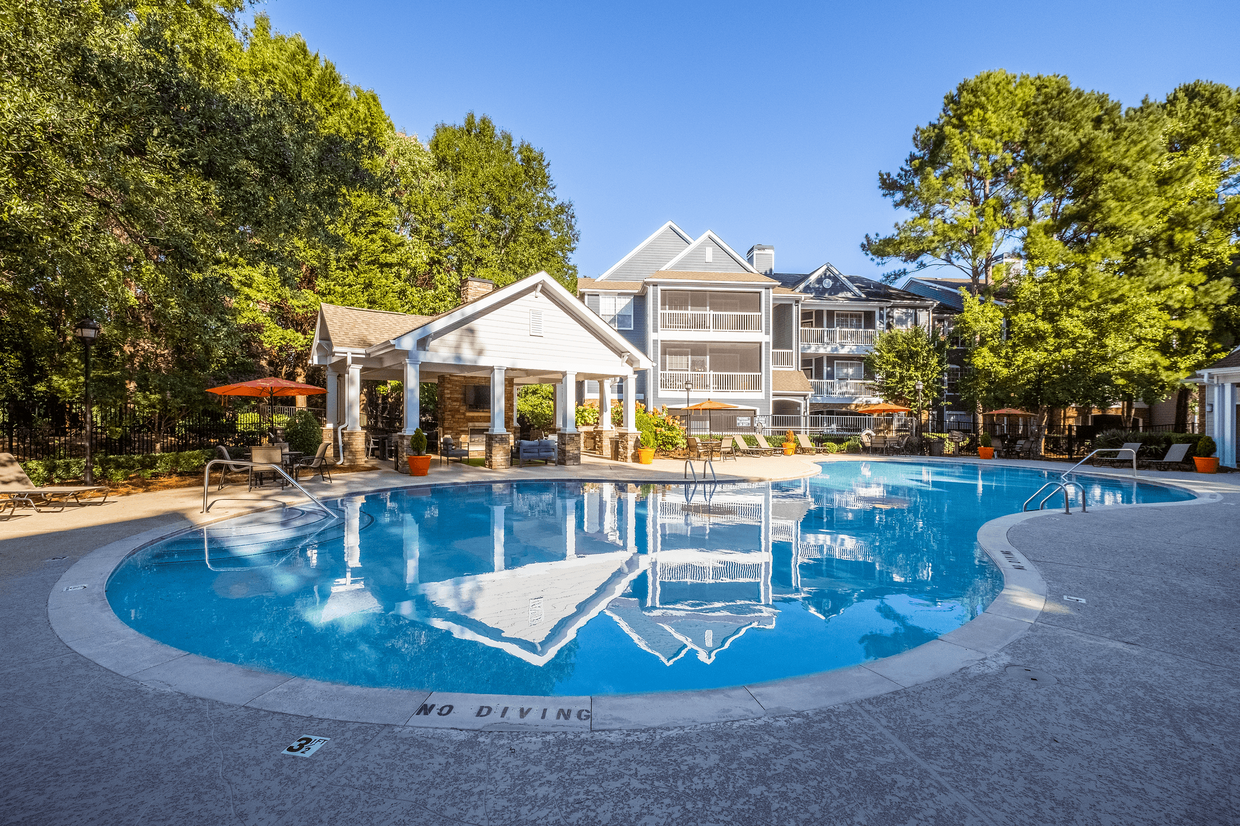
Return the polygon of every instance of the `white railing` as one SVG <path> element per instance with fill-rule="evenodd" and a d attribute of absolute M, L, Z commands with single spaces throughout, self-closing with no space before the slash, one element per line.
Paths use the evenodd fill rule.
<path fill-rule="evenodd" d="M 691 390 L 711 392 L 762 392 L 762 373 L 730 373 L 706 372 L 661 371 L 660 376 L 660 391 L 684 391 L 686 381 L 691 382 Z"/>
<path fill-rule="evenodd" d="M 802 327 L 800 331 L 800 340 L 803 345 L 835 345 L 858 346 L 871 346 L 874 342 L 874 330 L 847 328 L 824 328 Z"/>
<path fill-rule="evenodd" d="M 815 379 L 810 382 L 813 389 L 813 396 L 830 397 L 858 397 L 866 394 L 868 382 L 857 380 L 821 380 Z"/>
<path fill-rule="evenodd" d="M 780 432 L 790 429 L 797 431 L 801 431 L 805 425 L 805 419 L 800 415 L 772 415 L 768 418 L 770 423 L 768 429 L 774 432 Z"/>
<path fill-rule="evenodd" d="M 660 309 L 660 330 L 700 331 L 705 332 L 762 332 L 762 313 L 736 312 L 716 312 L 704 310 L 672 310 Z"/>
<path fill-rule="evenodd" d="M 859 434 L 868 429 L 874 429 L 873 417 L 866 415 L 820 415 L 811 414 L 807 421 L 808 427 L 811 432 L 820 433 Z"/>
<path fill-rule="evenodd" d="M 772 349 L 772 367 L 776 369 L 795 369 L 794 360 L 794 350 L 776 350 Z"/>

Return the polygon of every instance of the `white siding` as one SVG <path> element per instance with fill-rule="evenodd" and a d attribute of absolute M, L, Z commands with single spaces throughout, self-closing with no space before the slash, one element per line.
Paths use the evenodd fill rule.
<path fill-rule="evenodd" d="M 739 263 L 711 238 L 705 238 L 683 257 L 676 262 L 674 269 L 678 271 L 691 272 L 717 272 L 740 273 L 749 272 L 743 265 Z M 711 262 L 706 261 L 706 251 L 709 247 L 711 251 Z"/>
<path fill-rule="evenodd" d="M 669 227 L 632 255 L 633 256 L 614 272 L 607 276 L 607 280 L 622 281 L 640 281 L 647 277 L 678 255 L 690 244 Z"/>
<path fill-rule="evenodd" d="M 431 354 L 461 352 L 487 357 L 501 357 L 544 362 L 550 369 L 567 363 L 566 354 L 571 354 L 573 361 L 591 360 L 616 365 L 619 361 L 618 355 L 554 302 L 528 294 L 486 314 L 432 342 Z M 530 313 L 532 309 L 542 310 L 542 336 L 530 336 Z"/>

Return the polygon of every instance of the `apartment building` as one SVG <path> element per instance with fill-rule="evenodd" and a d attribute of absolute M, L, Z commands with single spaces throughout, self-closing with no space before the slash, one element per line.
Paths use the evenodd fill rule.
<path fill-rule="evenodd" d="M 878 331 L 918 325 L 930 329 L 938 302 L 869 279 L 845 275 L 828 263 L 807 274 L 776 273 L 774 247 L 755 243 L 743 257 L 710 230 L 696 239 L 669 221 L 597 278 L 578 278 L 578 293 L 587 305 L 651 359 L 652 367 L 637 377 L 637 398 L 649 407 L 667 407 L 674 413 L 708 399 L 735 405 L 736 409 L 713 414 L 714 429 L 817 429 L 814 417 L 829 413 L 845 416 L 871 400 L 863 363 Z M 585 394 L 593 396 L 598 387 L 585 387 Z"/>

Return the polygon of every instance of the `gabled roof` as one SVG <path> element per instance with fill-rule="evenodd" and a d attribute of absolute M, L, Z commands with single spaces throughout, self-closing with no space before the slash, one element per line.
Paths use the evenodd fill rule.
<path fill-rule="evenodd" d="M 677 256 L 660 268 L 662 270 L 675 270 L 681 261 L 698 248 L 707 244 L 712 243 L 739 265 L 744 272 L 757 273 L 748 260 L 739 254 L 709 230 L 691 244 Z"/>
<path fill-rule="evenodd" d="M 387 341 L 427 322 L 432 317 L 326 304 L 320 304 L 320 312 L 315 333 L 315 343 L 328 342 L 336 349 L 364 349 L 383 341 Z"/>
<path fill-rule="evenodd" d="M 1203 369 L 1208 370 L 1234 368 L 1240 368 L 1240 348 L 1237 348 L 1227 355 L 1218 361 Z"/>
<path fill-rule="evenodd" d="M 692 244 L 693 238 L 682 230 L 673 221 L 668 221 L 634 248 L 615 264 L 596 279 L 600 281 L 608 279 L 611 275 L 624 267 L 632 259 L 663 236 L 668 230 L 684 242 L 686 246 Z"/>
<path fill-rule="evenodd" d="M 888 301 L 923 303 L 937 301 L 917 294 L 893 287 L 882 282 L 859 276 L 846 276 L 848 281 L 867 298 Z"/>
<path fill-rule="evenodd" d="M 855 299 L 868 297 L 831 263 L 827 262 L 794 284 L 792 288 L 804 293 L 812 295 L 816 298 L 831 299 Z"/>

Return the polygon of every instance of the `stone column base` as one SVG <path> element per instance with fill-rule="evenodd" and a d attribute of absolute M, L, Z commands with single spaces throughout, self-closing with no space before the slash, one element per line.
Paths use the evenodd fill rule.
<path fill-rule="evenodd" d="M 561 432 L 557 434 L 557 456 L 556 461 L 557 465 L 573 466 L 581 464 L 581 434 Z"/>
<path fill-rule="evenodd" d="M 616 431 L 612 451 L 612 456 L 615 461 L 634 463 L 638 461 L 636 452 L 640 444 L 640 431 Z"/>
<path fill-rule="evenodd" d="M 408 475 L 409 471 L 406 459 L 410 452 L 409 446 L 410 444 L 411 434 L 396 434 L 391 443 L 391 450 L 393 454 L 394 467 L 397 472 Z"/>
<path fill-rule="evenodd" d="M 336 455 L 337 449 L 335 443 L 335 431 L 333 427 L 329 426 L 325 426 L 321 428 L 321 439 L 329 444 L 329 448 L 325 455 L 326 458 L 334 459 L 338 458 Z"/>
<path fill-rule="evenodd" d="M 366 457 L 365 453 L 367 433 L 363 430 L 347 431 L 342 431 L 343 451 L 343 464 L 349 465 L 366 464 Z"/>
<path fill-rule="evenodd" d="M 614 429 L 595 431 L 595 438 L 596 452 L 601 456 L 605 458 L 613 458 L 613 445 L 615 433 Z"/>
<path fill-rule="evenodd" d="M 505 469 L 511 467 L 511 434 L 505 433 L 486 433 L 485 438 L 485 467 L 492 469 Z"/>

